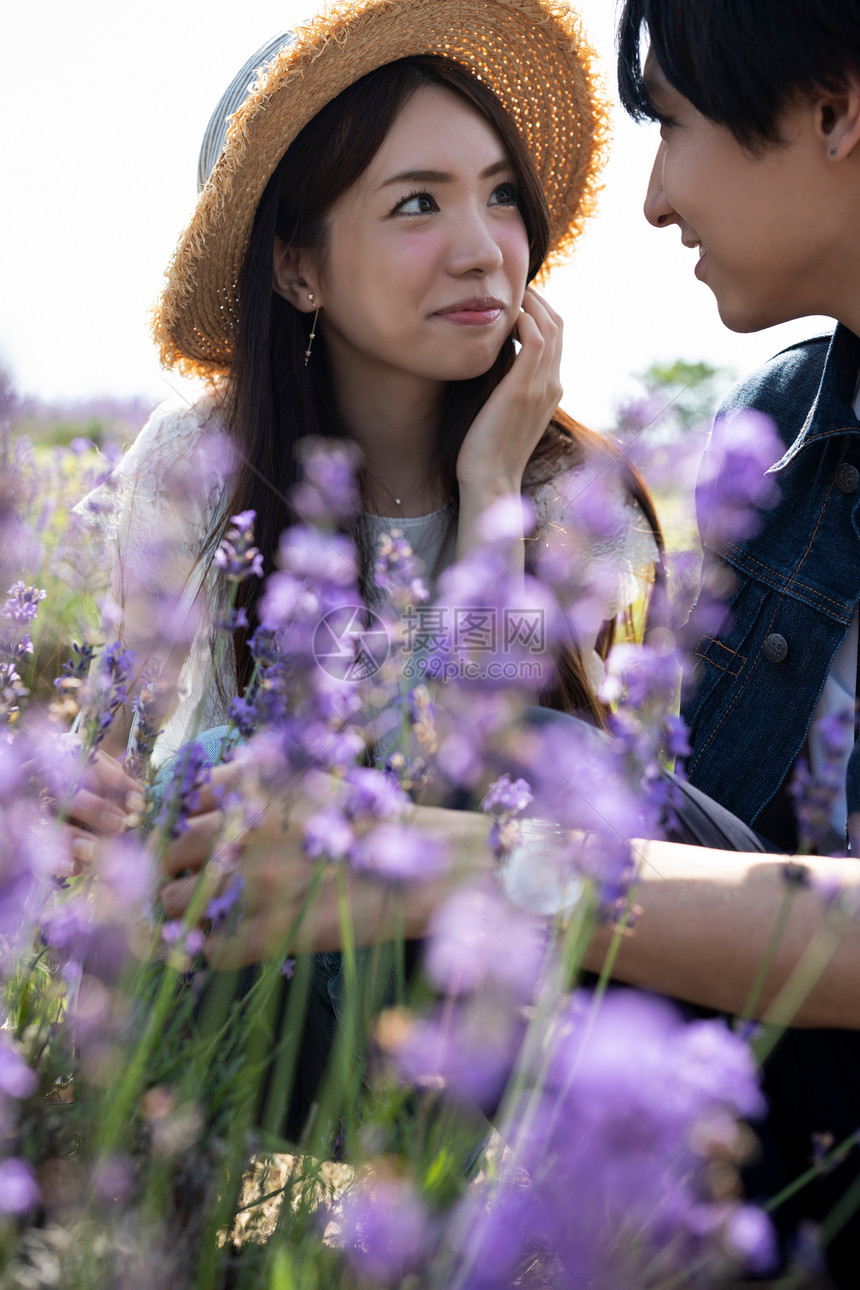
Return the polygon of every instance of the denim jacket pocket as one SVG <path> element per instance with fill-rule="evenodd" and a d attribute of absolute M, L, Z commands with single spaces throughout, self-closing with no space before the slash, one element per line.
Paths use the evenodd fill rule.
<path fill-rule="evenodd" d="M 752 579 L 742 579 L 728 604 L 717 635 L 703 634 L 698 638 L 694 651 L 694 670 L 685 685 L 682 700 L 682 714 L 691 732 L 696 735 L 704 714 L 711 712 L 705 719 L 710 728 L 717 717 L 717 711 L 747 678 L 751 658 L 755 658 L 758 648 L 755 642 L 761 634 L 760 623 L 772 599 L 770 589 Z M 695 614 L 689 625 L 695 627 Z"/>
<path fill-rule="evenodd" d="M 716 638 L 702 635 L 697 644 L 694 652 L 697 659 L 703 659 L 733 677 L 739 676 L 747 662 L 746 656 L 731 648 Z"/>

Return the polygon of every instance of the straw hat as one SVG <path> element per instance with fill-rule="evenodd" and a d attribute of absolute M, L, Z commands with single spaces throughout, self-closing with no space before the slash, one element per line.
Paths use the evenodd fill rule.
<path fill-rule="evenodd" d="M 292 141 L 322 107 L 355 81 L 383 64 L 414 55 L 435 54 L 454 60 L 472 70 L 492 89 L 514 120 L 535 162 L 549 204 L 551 235 L 548 267 L 565 257 L 594 205 L 607 133 L 607 110 L 596 83 L 593 53 L 581 33 L 579 18 L 564 0 L 338 0 L 293 34 L 269 43 L 237 75 L 212 118 L 201 158 L 204 183 L 193 216 L 167 269 L 165 287 L 154 311 L 153 329 L 164 367 L 178 367 L 188 374 L 213 378 L 230 365 L 231 333 L 237 313 L 238 281 L 258 203 L 273 170 Z M 224 148 L 216 154 L 227 114 Z M 218 156 L 207 179 L 205 175 L 212 155 Z"/>

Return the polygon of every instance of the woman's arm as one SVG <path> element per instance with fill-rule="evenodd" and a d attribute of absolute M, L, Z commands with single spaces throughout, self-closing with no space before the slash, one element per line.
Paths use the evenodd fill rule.
<path fill-rule="evenodd" d="M 785 857 L 745 854 L 653 841 L 633 844 L 642 861 L 635 899 L 640 910 L 633 929 L 624 936 L 612 973 L 619 980 L 731 1014 L 742 1014 L 786 897 Z M 209 952 L 218 966 L 235 966 L 277 954 L 301 909 L 317 869 L 302 853 L 301 806 L 297 807 L 285 832 L 280 808 L 268 811 L 245 839 L 239 868 L 244 878 L 247 919 L 235 936 L 215 935 Z M 493 866 L 488 840 L 490 822 L 484 814 L 416 806 L 409 826 L 448 841 L 454 861 L 449 872 L 431 882 L 394 888 L 348 871 L 343 877 L 357 945 L 393 938 L 399 927 L 409 937 L 421 936 L 436 905 L 456 886 Z M 821 977 L 790 1022 L 802 1026 L 860 1028 L 860 939 L 850 927 L 821 972 Z M 762 1017 L 815 938 L 828 934 L 824 901 L 808 885 L 794 892 L 790 913 L 754 1012 Z M 197 877 L 175 878 L 186 869 L 196 876 L 203 868 L 221 819 L 209 788 L 188 831 L 167 849 L 162 866 L 169 880 L 162 894 L 166 911 L 179 918 L 187 908 Z M 337 876 L 334 867 L 324 875 L 319 895 L 294 947 L 303 951 L 341 948 Z M 860 867 L 849 861 L 810 857 L 802 861 L 814 883 L 843 883 L 848 895 L 860 896 Z M 596 927 L 583 966 L 599 973 L 614 934 L 611 926 Z M 209 871 L 212 891 L 223 880 L 223 870 Z M 228 766 L 213 773 L 216 784 L 232 773 Z"/>
<path fill-rule="evenodd" d="M 310 906 L 289 946 L 290 953 L 342 949 L 340 902 L 346 897 L 356 945 L 365 945 L 394 939 L 401 933 L 409 940 L 423 936 L 435 907 L 460 884 L 490 868 L 491 856 L 488 844 L 490 821 L 485 815 L 433 807 L 415 807 L 406 823 L 433 839 L 443 838 L 450 846 L 451 866 L 443 875 L 400 887 L 358 873 L 346 866 L 330 866 L 319 876 L 319 865 L 303 853 L 303 819 L 309 812 L 300 801 L 290 804 L 286 826 L 284 803 L 271 804 L 243 837 L 238 871 L 244 880 L 242 920 L 234 935 L 214 932 L 207 940 L 207 955 L 217 968 L 234 968 L 286 952 L 286 939 L 308 899 Z M 194 898 L 199 909 L 222 887 L 232 869 L 221 863 L 216 846 L 213 859 L 206 860 L 223 820 L 215 805 L 215 793 L 232 779 L 232 765 L 213 770 L 213 783 L 201 790 L 200 813 L 189 821 L 189 829 L 166 849 L 161 866 L 168 880 L 160 895 L 168 917 L 181 918 Z M 201 873 L 205 893 L 195 893 Z"/>

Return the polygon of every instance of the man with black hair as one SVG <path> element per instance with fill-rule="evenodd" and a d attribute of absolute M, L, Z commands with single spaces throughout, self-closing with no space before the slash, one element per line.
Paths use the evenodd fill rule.
<path fill-rule="evenodd" d="M 697 252 L 696 276 L 713 291 L 724 324 L 743 333 L 811 314 L 831 315 L 838 323 L 834 334 L 791 346 L 731 393 L 717 417 L 709 451 L 718 455 L 724 427 L 742 410 L 756 408 L 775 420 L 786 449 L 771 469 L 782 495 L 753 537 L 734 543 L 704 532 L 706 581 L 714 575 L 732 588 L 722 627 L 691 617 L 697 668 L 682 709 L 691 731 L 690 780 L 787 852 L 798 848 L 788 786 L 800 755 L 821 767 L 825 741 L 844 731 L 837 757 L 847 790 L 833 809 L 832 848 L 843 845 L 846 825 L 860 844 L 860 747 L 853 718 L 860 666 L 857 611 L 860 591 L 860 5 L 858 0 L 626 0 L 619 25 L 619 78 L 622 103 L 635 118 L 660 121 L 661 138 L 645 201 L 645 215 L 656 228 L 678 226 L 683 245 Z M 765 1071 L 772 1109 L 762 1163 L 748 1177 L 748 1190 L 772 1193 L 809 1167 L 817 1139 L 838 1141 L 860 1127 L 860 1033 L 850 1030 L 792 1030 Z M 784 1216 L 785 1233 L 804 1215 L 820 1220 L 841 1200 L 841 1228 L 830 1247 L 830 1271 L 839 1286 L 860 1285 L 860 1221 L 852 1208 L 860 1151 L 856 1146 L 843 1167 L 799 1194 Z"/>

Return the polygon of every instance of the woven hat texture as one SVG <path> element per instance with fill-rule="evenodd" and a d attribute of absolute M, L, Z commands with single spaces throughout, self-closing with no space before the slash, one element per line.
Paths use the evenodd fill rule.
<path fill-rule="evenodd" d="M 166 284 L 153 314 L 153 329 L 163 365 L 192 375 L 215 377 L 229 366 L 238 299 L 238 282 L 258 202 L 281 157 L 304 126 L 345 88 L 381 65 L 413 55 L 434 54 L 449 58 L 471 69 L 492 89 L 514 120 L 532 156 L 549 204 L 551 237 L 545 270 L 565 258 L 594 205 L 607 135 L 608 112 L 596 79 L 594 56 L 581 31 L 579 18 L 565 0 L 353 0 L 328 4 L 319 16 L 257 52 L 262 59 L 248 91 L 248 63 L 222 98 L 207 134 L 209 151 L 227 112 L 243 99 L 229 118 L 224 146 L 204 184 L 195 209 L 166 271 Z"/>

